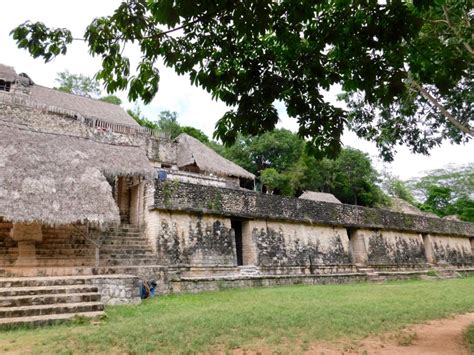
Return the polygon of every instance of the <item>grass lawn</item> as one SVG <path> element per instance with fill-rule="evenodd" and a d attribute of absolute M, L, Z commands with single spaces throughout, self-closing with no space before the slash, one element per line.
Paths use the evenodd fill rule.
<path fill-rule="evenodd" d="M 474 354 L 474 324 L 472 324 L 468 329 L 466 333 L 466 337 L 467 341 L 470 346 L 470 349 L 473 354 Z"/>
<path fill-rule="evenodd" d="M 394 282 L 379 285 L 363 283 L 359 284 L 312 286 L 295 286 L 253 289 L 238 289 L 189 295 L 177 295 L 155 298 L 137 306 L 118 306 L 106 308 L 107 318 L 97 324 L 85 323 L 73 323 L 37 329 L 21 329 L 0 332 L 0 353 L 6 351 L 44 353 L 82 353 L 86 352 L 135 353 L 191 352 L 225 350 L 236 348 L 251 349 L 259 348 L 276 351 L 303 350 L 311 343 L 319 340 L 360 339 L 370 334 L 397 329 L 409 324 L 474 310 L 474 277 L 439 281 L 416 281 Z"/>

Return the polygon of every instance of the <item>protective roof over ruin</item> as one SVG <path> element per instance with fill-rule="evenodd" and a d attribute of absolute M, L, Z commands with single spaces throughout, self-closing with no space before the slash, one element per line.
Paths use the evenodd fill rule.
<path fill-rule="evenodd" d="M 119 211 L 112 195 L 112 188 L 105 177 L 122 176 L 138 176 L 153 177 L 154 172 L 143 150 L 137 147 L 107 144 L 79 137 L 34 131 L 30 127 L 1 120 L 0 125 L 0 196 L 0 216 L 15 222 L 39 222 L 47 224 L 65 224 L 88 221 L 94 224 L 114 223 L 119 221 Z"/>
<path fill-rule="evenodd" d="M 181 168 L 186 166 L 195 165 L 202 171 L 204 172 L 222 176 L 231 176 L 253 180 L 255 179 L 255 175 L 247 171 L 241 167 L 219 155 L 213 150 L 195 138 L 182 132 L 176 139 L 178 145 L 177 152 L 177 166 Z"/>
<path fill-rule="evenodd" d="M 83 116 L 89 118 L 96 118 L 111 123 L 137 127 L 140 125 L 125 111 L 118 105 L 113 104 L 90 98 L 71 94 L 48 88 L 38 85 L 31 85 L 31 99 L 44 104 L 54 106 L 73 111 L 77 111 Z"/>
<path fill-rule="evenodd" d="M 310 191 L 304 191 L 302 195 L 299 196 L 300 199 L 304 199 L 308 200 L 324 202 L 341 204 L 341 203 L 333 194 L 320 192 Z"/>
<path fill-rule="evenodd" d="M 63 92 L 39 85 L 33 84 L 29 88 L 29 99 L 34 102 L 45 105 L 76 112 L 85 118 L 98 119 L 109 123 L 135 127 L 139 127 L 138 123 L 123 109 L 118 105 L 113 104 L 90 98 Z M 0 80 L 15 82 L 23 81 L 13 68 L 0 63 Z"/>
<path fill-rule="evenodd" d="M 392 197 L 391 200 L 391 205 L 386 209 L 396 212 L 408 214 L 419 215 L 428 217 L 439 218 L 438 216 L 433 213 L 427 212 L 425 212 L 419 209 L 408 202 L 400 198 Z"/>
<path fill-rule="evenodd" d="M 0 63 L 0 80 L 9 81 L 9 82 L 13 82 L 17 79 L 17 75 L 13 67 L 7 66 Z"/>

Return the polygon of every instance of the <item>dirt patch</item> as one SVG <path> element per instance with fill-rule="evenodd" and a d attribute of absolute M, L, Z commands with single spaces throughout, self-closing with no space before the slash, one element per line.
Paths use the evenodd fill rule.
<path fill-rule="evenodd" d="M 385 334 L 379 336 L 367 338 L 359 342 L 348 344 L 341 343 L 337 344 L 325 343 L 320 343 L 314 344 L 308 349 L 308 353 L 329 355 L 336 354 L 380 354 L 389 355 L 393 354 L 418 355 L 428 354 L 433 355 L 447 355 L 451 354 L 460 355 L 471 355 L 464 338 L 464 333 L 468 326 L 474 322 L 474 313 L 468 313 L 445 319 L 432 321 L 422 324 L 411 326 L 397 332 Z"/>

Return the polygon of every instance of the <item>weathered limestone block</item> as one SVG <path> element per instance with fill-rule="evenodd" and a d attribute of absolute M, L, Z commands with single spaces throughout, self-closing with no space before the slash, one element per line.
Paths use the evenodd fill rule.
<path fill-rule="evenodd" d="M 42 228 L 41 224 L 33 223 L 14 223 L 11 232 L 11 238 L 16 241 L 25 240 L 38 241 L 42 241 Z"/>
<path fill-rule="evenodd" d="M 236 260 L 234 235 L 231 232 L 230 220 L 222 217 L 208 216 L 206 215 L 202 216 L 179 213 L 170 213 L 159 211 L 159 225 L 157 229 L 156 242 L 156 246 L 160 263 L 171 265 L 176 264 L 207 265 L 234 265 Z"/>
<path fill-rule="evenodd" d="M 92 283 L 98 287 L 98 290 L 101 295 L 101 301 L 105 304 L 109 305 L 130 304 L 138 304 L 141 302 L 140 293 L 140 288 L 141 282 L 138 277 L 130 275 L 106 275 L 92 279 Z"/>
<path fill-rule="evenodd" d="M 368 261 L 368 255 L 367 248 L 365 240 L 365 235 L 367 231 L 361 230 L 353 230 L 350 234 L 350 243 L 351 259 L 354 264 L 359 265 L 367 265 Z"/>
<path fill-rule="evenodd" d="M 424 264 L 427 262 L 425 254 L 425 250 L 421 234 L 401 232 L 382 230 L 369 230 L 361 229 L 357 231 L 357 235 L 363 236 L 357 238 L 363 238 L 367 254 L 367 262 L 371 265 L 387 265 Z"/>
<path fill-rule="evenodd" d="M 15 223 L 11 231 L 11 238 L 17 242 L 18 252 L 18 257 L 15 263 L 16 266 L 30 266 L 32 267 L 37 266 L 38 263 L 36 255 L 36 242 L 42 240 L 42 229 L 41 224 L 29 223 L 31 224 Z"/>
<path fill-rule="evenodd" d="M 299 224 L 283 222 L 265 221 L 250 221 L 253 237 L 255 241 L 258 258 L 257 265 L 262 266 L 315 266 L 321 264 L 349 264 L 349 242 L 346 229 L 338 227 L 318 226 L 306 224 Z"/>
<path fill-rule="evenodd" d="M 438 264 L 449 264 L 453 265 L 462 264 L 472 264 L 472 247 L 469 238 L 456 237 L 445 235 L 434 235 L 432 238 L 432 245 L 434 258 L 434 262 Z"/>
<path fill-rule="evenodd" d="M 432 236 L 429 234 L 424 234 L 423 237 L 423 242 L 425 249 L 425 256 L 428 263 L 433 264 L 435 263 L 435 257 L 433 247 L 433 243 Z"/>

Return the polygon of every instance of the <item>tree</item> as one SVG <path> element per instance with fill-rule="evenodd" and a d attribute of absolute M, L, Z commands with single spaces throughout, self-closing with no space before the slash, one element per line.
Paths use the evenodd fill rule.
<path fill-rule="evenodd" d="M 94 98 L 98 98 L 101 93 L 100 86 L 98 82 L 91 78 L 82 74 L 71 74 L 67 69 L 66 71 L 57 73 L 56 81 L 60 84 L 56 89 L 60 91 L 82 96 Z"/>
<path fill-rule="evenodd" d="M 474 199 L 471 199 L 467 197 L 462 197 L 455 201 L 454 206 L 453 206 L 457 214 L 461 220 L 469 222 L 474 222 Z"/>
<path fill-rule="evenodd" d="M 180 134 L 182 133 L 181 127 L 177 121 L 177 113 L 166 110 L 159 112 L 159 118 L 157 122 L 158 129 L 172 139 L 176 138 Z"/>
<path fill-rule="evenodd" d="M 196 128 L 189 126 L 182 126 L 181 129 L 181 133 L 185 133 L 197 139 L 201 142 L 207 145 L 211 144 L 210 143 L 209 137 L 202 131 Z"/>
<path fill-rule="evenodd" d="M 272 193 L 293 196 L 298 195 L 305 190 L 317 191 L 331 193 L 345 203 L 369 206 L 383 205 L 387 203 L 386 197 L 377 185 L 378 181 L 378 172 L 373 168 L 370 158 L 364 153 L 358 150 L 349 148 L 343 149 L 340 155 L 334 160 L 326 159 L 318 160 L 305 149 L 306 142 L 296 134 L 284 129 L 280 129 L 254 137 L 239 136 L 235 144 L 229 147 L 217 147 L 216 151 L 255 174 L 260 180 L 266 190 Z"/>
<path fill-rule="evenodd" d="M 158 124 L 155 122 L 151 121 L 142 115 L 140 108 L 138 106 L 134 106 L 136 107 L 132 110 L 131 109 L 127 110 L 127 113 L 141 126 L 154 130 L 158 130 Z"/>
<path fill-rule="evenodd" d="M 372 166 L 371 161 L 367 154 L 356 149 L 348 148 L 342 151 L 339 157 L 335 160 L 334 173 L 335 177 L 334 182 L 334 194 L 343 202 L 357 205 L 370 206 L 374 206 L 385 203 L 383 194 L 376 184 L 378 181 L 378 173 Z"/>
<path fill-rule="evenodd" d="M 421 177 L 407 181 L 407 184 L 419 201 L 423 201 L 427 199 L 429 194 L 429 190 L 431 186 L 436 186 L 445 187 L 449 189 L 454 200 L 464 197 L 474 198 L 474 164 L 473 163 L 463 166 L 449 166 L 445 168 L 428 171 Z"/>
<path fill-rule="evenodd" d="M 428 188 L 428 195 L 426 201 L 420 205 L 420 209 L 434 213 L 441 217 L 453 214 L 453 210 L 450 202 L 452 198 L 450 189 L 446 187 L 442 187 L 433 185 Z"/>
<path fill-rule="evenodd" d="M 407 142 L 414 152 L 427 154 L 430 148 L 439 145 L 447 136 L 454 143 L 468 142 L 474 135 L 474 80 L 473 66 L 474 52 L 471 46 L 473 40 L 471 27 L 473 4 L 471 0 L 438 0 L 433 2 L 434 6 L 413 7 L 413 11 L 422 21 L 418 35 L 410 39 L 405 37 L 406 44 L 402 54 L 405 67 L 398 74 L 404 80 L 391 82 L 387 90 L 397 92 L 396 96 L 387 101 L 385 96 L 381 96 L 375 100 L 368 100 L 365 93 L 360 90 L 351 90 L 345 97 L 350 108 L 349 125 L 361 137 L 368 138 L 376 142 L 384 156 L 391 158 L 393 154 L 391 150 L 394 142 Z"/>
<path fill-rule="evenodd" d="M 272 168 L 266 168 L 261 172 L 260 176 L 260 180 L 267 190 L 267 192 L 286 195 L 292 195 L 293 192 L 288 174 L 283 173 L 279 173 L 276 169 Z"/>
<path fill-rule="evenodd" d="M 59 83 L 59 87 L 54 89 L 76 95 L 99 99 L 99 100 L 117 105 L 121 105 L 122 101 L 117 96 L 111 95 L 100 97 L 101 93 L 102 93 L 98 82 L 92 78 L 81 74 L 71 74 L 67 69 L 66 71 L 57 73 L 57 78 L 54 80 Z"/>
<path fill-rule="evenodd" d="M 177 113 L 166 110 L 160 112 L 158 121 L 152 121 L 142 115 L 140 108 L 137 106 L 132 110 L 127 110 L 128 114 L 139 124 L 144 127 L 162 132 L 171 139 L 175 139 L 180 133 L 185 133 L 197 139 L 203 143 L 209 145 L 212 143 L 204 132 L 193 127 L 187 126 L 180 126 L 177 120 Z"/>
<path fill-rule="evenodd" d="M 102 101 L 117 105 L 121 105 L 122 104 L 122 100 L 118 97 L 114 95 L 109 95 L 102 97 L 98 100 Z"/>
<path fill-rule="evenodd" d="M 241 133 L 252 136 L 272 130 L 280 118 L 274 104 L 277 100 L 285 104 L 288 115 L 299 122 L 299 136 L 308 139 L 308 147 L 315 155 L 335 157 L 341 150 L 340 138 L 346 124 L 360 136 L 376 142 L 384 159 L 391 160 L 395 144 L 404 144 L 415 152 L 426 153 L 444 139 L 459 143 L 469 140 L 472 135 L 473 100 L 472 41 L 472 0 L 304 1 L 283 0 L 239 1 L 133 0 L 120 4 L 112 16 L 97 18 L 87 27 L 85 38 L 91 54 L 102 58 L 102 67 L 96 77 L 104 82 L 108 93 L 128 88 L 129 100 L 143 99 L 145 103 L 150 102 L 158 90 L 160 75 L 155 63 L 160 59 L 179 74 L 188 76 L 193 84 L 200 86 L 231 107 L 217 123 L 215 136 L 228 144 L 235 142 Z M 19 47 L 27 49 L 35 57 L 41 57 L 48 61 L 60 54 L 65 54 L 73 38 L 68 29 L 49 29 L 42 23 L 25 22 L 11 32 Z M 343 110 L 324 98 L 323 93 L 335 85 L 341 85 L 349 104 L 349 110 Z M 143 55 L 135 73 L 131 71 L 129 59 L 123 55 L 123 48 L 130 42 L 137 43 Z"/>
<path fill-rule="evenodd" d="M 294 133 L 285 129 L 275 129 L 274 131 L 268 132 L 258 136 L 239 136 L 235 144 L 224 151 L 223 155 L 255 174 L 259 175 L 262 170 L 269 168 L 273 168 L 280 172 L 288 169 L 299 159 L 306 143 Z"/>
<path fill-rule="evenodd" d="M 448 167 L 427 172 L 425 176 L 408 181 L 407 186 L 411 189 L 418 200 L 423 202 L 419 206 L 421 210 L 429 211 L 434 213 L 441 217 L 452 215 L 456 215 L 461 219 L 465 221 L 474 222 L 474 164 L 467 164 L 469 165 L 458 167 Z"/>
<path fill-rule="evenodd" d="M 390 196 L 402 199 L 414 206 L 418 205 L 417 204 L 412 192 L 406 182 L 403 181 L 397 177 L 387 172 L 383 172 L 382 187 Z"/>

